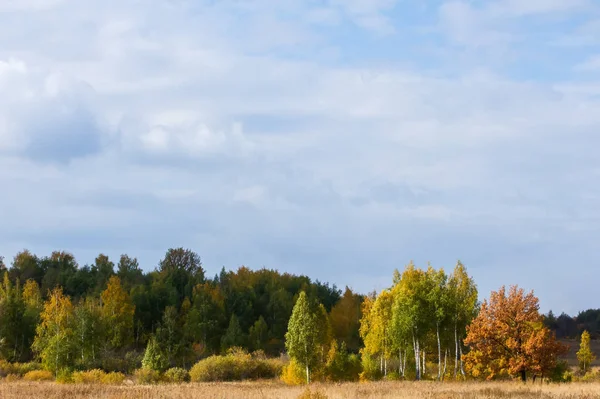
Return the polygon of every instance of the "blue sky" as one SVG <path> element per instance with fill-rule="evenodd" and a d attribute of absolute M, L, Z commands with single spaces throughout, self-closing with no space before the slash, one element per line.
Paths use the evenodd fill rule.
<path fill-rule="evenodd" d="M 600 3 L 594 0 L 508 0 L 448 1 L 350 0 L 150 0 L 146 1 L 0 0 L 0 252 L 9 262 L 17 251 L 28 248 L 41 256 L 59 248 L 73 252 L 81 264 L 90 263 L 98 253 L 136 255 L 145 269 L 152 269 L 168 247 L 185 246 L 198 251 L 210 275 L 222 268 L 266 267 L 304 274 L 364 292 L 389 286 L 393 271 L 411 261 L 451 269 L 460 258 L 475 278 L 483 297 L 504 284 L 518 284 L 539 294 L 543 310 L 572 312 L 600 306 L 596 293 L 599 279 L 600 203 Z"/>

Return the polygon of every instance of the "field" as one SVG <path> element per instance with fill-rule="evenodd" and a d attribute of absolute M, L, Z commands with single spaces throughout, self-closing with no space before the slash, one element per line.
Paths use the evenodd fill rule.
<path fill-rule="evenodd" d="M 327 396 L 312 396 L 319 399 L 382 398 L 398 398 L 402 399 L 417 398 L 440 399 L 493 399 L 497 398 L 510 399 L 551 399 L 555 398 L 574 399 L 600 399 L 600 384 L 581 384 L 577 383 L 558 385 L 526 384 L 506 382 L 449 383 L 419 382 L 381 382 L 377 383 L 318 384 L 311 386 L 311 390 L 319 392 Z M 136 385 L 113 386 L 91 385 L 64 385 L 50 383 L 0 382 L 0 399 L 28 399 L 32 398 L 49 399 L 85 399 L 89 398 L 112 399 L 167 399 L 201 398 L 222 399 L 226 398 L 271 399 L 296 399 L 305 392 L 306 387 L 291 387 L 274 382 L 196 384 L 144 386 Z"/>

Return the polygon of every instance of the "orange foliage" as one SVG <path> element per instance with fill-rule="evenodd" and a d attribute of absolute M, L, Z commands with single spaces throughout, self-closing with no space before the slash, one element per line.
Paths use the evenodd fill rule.
<path fill-rule="evenodd" d="M 474 377 L 485 377 L 489 379 L 505 376 L 520 376 L 522 380 L 526 380 L 527 374 L 542 375 L 547 374 L 556 364 L 557 357 L 565 352 L 566 348 L 556 340 L 553 333 L 543 326 L 539 309 L 538 298 L 531 292 L 525 295 L 524 290 L 512 285 L 507 293 L 503 286 L 499 291 L 491 293 L 490 300 L 483 303 L 479 314 L 467 329 L 468 334 L 465 342 L 472 350 L 463 357 L 467 368 Z"/>

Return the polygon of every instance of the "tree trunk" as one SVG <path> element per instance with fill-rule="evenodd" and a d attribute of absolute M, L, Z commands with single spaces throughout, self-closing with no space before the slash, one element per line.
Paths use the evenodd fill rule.
<path fill-rule="evenodd" d="M 422 359 L 423 363 L 422 370 L 422 375 L 423 377 L 426 373 L 426 353 L 424 349 L 423 351 L 423 355 Z"/>
<path fill-rule="evenodd" d="M 464 366 L 462 358 L 462 346 L 459 341 L 460 363 L 460 371 L 462 376 L 464 377 L 466 375 L 464 370 Z"/>
<path fill-rule="evenodd" d="M 457 376 L 458 364 L 458 350 L 459 352 L 458 345 L 457 326 L 456 321 L 455 323 L 454 335 L 455 337 L 455 357 L 454 374 L 454 378 L 455 380 Z"/>
<path fill-rule="evenodd" d="M 445 377 L 447 368 L 447 362 L 448 350 L 446 347 L 444 357 L 444 365 L 442 375 L 442 382 L 444 378 Z"/>
<path fill-rule="evenodd" d="M 526 382 L 526 370 L 521 370 L 520 374 L 521 376 L 521 380 L 522 382 Z"/>
<path fill-rule="evenodd" d="M 414 330 L 412 335 L 413 341 L 413 348 L 414 350 L 415 364 L 416 380 L 420 380 L 420 375 L 419 371 L 420 367 L 420 356 L 418 346 L 418 340 L 415 339 Z"/>
<path fill-rule="evenodd" d="M 437 343 L 438 349 L 438 380 L 441 381 L 441 375 L 442 377 L 441 368 L 441 361 L 442 363 L 441 356 L 441 347 L 439 329 L 439 323 L 437 323 L 436 326 Z"/>
<path fill-rule="evenodd" d="M 307 384 L 310 384 L 310 374 L 309 367 L 310 366 L 306 365 L 306 376 Z"/>

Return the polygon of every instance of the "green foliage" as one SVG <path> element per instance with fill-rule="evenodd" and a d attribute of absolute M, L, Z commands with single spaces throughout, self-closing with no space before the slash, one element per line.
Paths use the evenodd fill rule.
<path fill-rule="evenodd" d="M 60 370 L 56 373 L 56 377 L 55 380 L 57 383 L 64 384 L 73 383 L 72 373 L 71 370 L 65 368 Z"/>
<path fill-rule="evenodd" d="M 190 379 L 189 373 L 185 369 L 181 368 L 172 368 L 167 370 L 164 374 L 164 381 L 171 383 L 181 383 L 188 382 Z"/>
<path fill-rule="evenodd" d="M 335 339 L 330 346 L 326 367 L 326 379 L 330 381 L 357 381 L 361 372 L 361 363 L 357 355 L 349 355 L 344 341 L 340 346 Z"/>
<path fill-rule="evenodd" d="M 299 364 L 306 369 L 306 376 L 307 382 L 310 382 L 310 369 L 314 367 L 318 362 L 319 346 L 319 329 L 317 325 L 317 316 L 310 306 L 305 292 L 302 291 L 294 306 L 288 327 L 288 331 L 286 334 L 286 348 L 290 356 Z"/>
<path fill-rule="evenodd" d="M 264 379 L 277 378 L 280 374 L 284 365 L 279 359 L 267 359 L 256 357 L 240 351 L 236 351 L 223 356 L 212 356 L 200 361 L 193 366 L 189 373 L 193 382 L 228 381 L 234 381 Z"/>
<path fill-rule="evenodd" d="M 250 329 L 249 334 L 249 347 L 253 350 L 260 350 L 264 349 L 266 344 L 268 340 L 268 325 L 262 315 L 259 318 Z"/>
<path fill-rule="evenodd" d="M 245 338 L 237 317 L 234 313 L 230 319 L 229 325 L 224 336 L 222 338 L 221 343 L 222 351 L 225 352 L 230 348 L 235 347 L 240 347 L 244 345 Z"/>
<path fill-rule="evenodd" d="M 149 341 L 142 361 L 142 369 L 154 370 L 160 372 L 164 371 L 168 368 L 169 364 L 168 360 L 161 347 L 153 336 Z"/>
<path fill-rule="evenodd" d="M 155 384 L 161 382 L 161 375 L 158 371 L 146 368 L 142 368 L 134 371 L 134 376 L 138 384 Z"/>
<path fill-rule="evenodd" d="M 11 363 L 5 360 L 0 360 L 0 377 L 5 377 L 11 374 L 13 375 L 17 375 L 21 377 L 27 373 L 31 371 L 43 369 L 40 363 L 29 362 L 31 363 Z"/>

